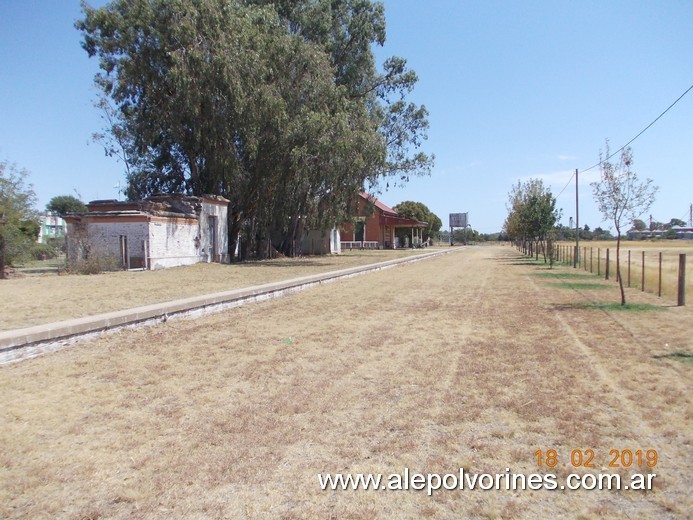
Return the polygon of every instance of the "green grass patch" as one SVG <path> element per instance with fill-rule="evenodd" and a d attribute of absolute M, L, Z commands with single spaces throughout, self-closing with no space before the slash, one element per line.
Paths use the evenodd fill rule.
<path fill-rule="evenodd" d="M 650 304 L 632 303 L 626 303 L 626 305 L 622 305 L 617 302 L 610 303 L 602 302 L 586 302 L 575 304 L 576 308 L 618 311 L 631 312 L 656 311 L 661 311 L 665 310 L 665 307 Z"/>
<path fill-rule="evenodd" d="M 590 274 L 586 274 L 574 272 L 560 272 L 547 272 L 533 273 L 530 275 L 544 278 L 561 279 L 594 279 L 595 275 Z"/>
<path fill-rule="evenodd" d="M 672 352 L 674 353 L 653 356 L 654 358 L 659 359 L 670 359 L 683 362 L 690 365 L 693 365 L 693 354 L 685 352 Z"/>
<path fill-rule="evenodd" d="M 545 285 L 552 287 L 565 289 L 584 290 L 604 290 L 608 289 L 613 288 L 608 285 L 595 283 L 590 283 L 563 282 L 559 283 L 549 283 Z"/>

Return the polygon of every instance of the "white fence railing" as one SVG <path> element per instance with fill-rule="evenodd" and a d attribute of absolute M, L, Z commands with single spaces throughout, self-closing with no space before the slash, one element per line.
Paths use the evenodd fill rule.
<path fill-rule="evenodd" d="M 380 243 L 376 241 L 341 241 L 341 250 L 362 249 L 380 249 Z"/>

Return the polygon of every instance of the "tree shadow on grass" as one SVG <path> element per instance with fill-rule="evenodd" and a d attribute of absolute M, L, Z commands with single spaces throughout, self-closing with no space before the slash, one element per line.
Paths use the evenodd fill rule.
<path fill-rule="evenodd" d="M 636 303 L 628 303 L 624 306 L 617 302 L 576 302 L 578 303 L 558 304 L 553 304 L 553 309 L 561 311 L 564 310 L 574 310 L 578 309 L 615 311 L 626 312 L 664 311 L 667 307 L 659 305 Z"/>
<path fill-rule="evenodd" d="M 283 259 L 277 259 L 257 260 L 253 259 L 229 264 L 235 267 L 269 267 L 273 268 L 290 267 L 294 268 L 299 267 L 328 266 L 338 266 L 338 264 L 329 262 L 321 262 L 309 260 L 295 259 L 290 259 L 293 261 L 287 262 L 282 262 Z"/>
<path fill-rule="evenodd" d="M 651 356 L 656 359 L 670 359 L 683 362 L 690 365 L 693 365 L 693 354 L 691 353 L 677 351 L 672 353 Z"/>
<path fill-rule="evenodd" d="M 544 272 L 532 273 L 531 276 L 536 276 L 545 278 L 562 279 L 593 279 L 597 276 L 592 274 L 587 273 L 565 272 L 556 272 Z"/>
<path fill-rule="evenodd" d="M 521 256 L 517 257 L 511 256 L 505 257 L 490 257 L 488 258 L 500 264 L 511 265 L 541 266 L 549 266 L 548 261 L 546 264 L 543 260 L 536 260 Z"/>
<path fill-rule="evenodd" d="M 613 289 L 614 287 L 605 284 L 591 283 L 560 282 L 558 283 L 549 283 L 543 284 L 548 287 L 552 287 L 562 289 L 587 290 L 602 290 Z"/>

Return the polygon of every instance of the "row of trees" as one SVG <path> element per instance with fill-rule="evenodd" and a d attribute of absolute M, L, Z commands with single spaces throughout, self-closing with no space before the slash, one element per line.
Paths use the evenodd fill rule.
<path fill-rule="evenodd" d="M 544 187 L 543 182 L 539 179 L 530 179 L 514 186 L 509 194 L 508 208 L 508 215 L 504 224 L 504 232 L 514 241 L 520 243 L 523 247 L 527 247 L 531 244 L 537 255 L 541 252 L 545 261 L 553 261 L 553 250 L 552 243 L 556 238 L 556 225 L 561 215 L 561 210 L 556 207 L 556 200 L 548 188 Z"/>
<path fill-rule="evenodd" d="M 671 230 L 674 226 L 683 227 L 687 226 L 686 222 L 680 219 L 672 218 L 669 223 L 664 223 L 656 221 L 651 221 L 649 225 L 640 219 L 635 219 L 632 224 L 632 229 L 639 231 L 664 231 Z"/>
<path fill-rule="evenodd" d="M 141 198 L 156 192 L 222 195 L 231 201 L 229 220 L 230 251 L 234 251 L 239 231 L 245 237 L 245 253 L 258 252 L 258 245 L 269 240 L 285 254 L 294 255 L 294 244 L 305 227 L 326 229 L 351 217 L 359 190 L 408 181 L 410 176 L 428 174 L 434 159 L 419 150 L 428 128 L 427 109 L 406 100 L 418 78 L 401 57 L 388 58 L 378 71 L 371 47 L 385 42 L 385 20 L 383 4 L 366 0 L 117 0 L 97 10 L 84 5 L 84 18 L 75 24 L 82 34 L 84 50 L 99 60 L 101 71 L 94 79 L 102 94 L 99 104 L 104 111 L 106 130 L 101 134 L 107 153 L 119 155 L 126 165 L 129 199 Z"/>
<path fill-rule="evenodd" d="M 621 304 L 625 305 L 626 301 L 622 278 L 620 274 L 620 247 L 622 235 L 625 227 L 633 223 L 653 205 L 658 188 L 651 179 L 641 180 L 633 168 L 633 155 L 630 147 L 621 148 L 619 158 L 612 162 L 611 158 L 617 154 L 610 154 L 608 139 L 604 152 L 600 152 L 600 180 L 592 183 L 593 196 L 604 219 L 613 224 L 616 232 L 616 266 L 621 295 Z M 525 244 L 529 242 L 536 244 L 536 251 L 542 250 L 546 262 L 548 249 L 550 261 L 553 250 L 550 242 L 557 237 L 561 229 L 556 223 L 560 217 L 560 211 L 555 206 L 556 200 L 540 180 L 531 179 L 525 183 L 519 182 L 509 193 L 508 216 L 504 225 L 504 231 L 512 240 Z M 583 231 L 590 232 L 586 225 Z"/>

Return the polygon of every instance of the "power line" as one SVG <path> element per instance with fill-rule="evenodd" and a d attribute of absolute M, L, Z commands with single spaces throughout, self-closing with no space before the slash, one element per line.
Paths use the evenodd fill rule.
<path fill-rule="evenodd" d="M 556 196 L 556 200 L 558 199 L 565 190 L 570 185 L 572 181 L 575 176 L 575 173 L 573 173 L 570 178 L 569 180 L 559 194 Z"/>
<path fill-rule="evenodd" d="M 656 118 L 634 137 L 624 145 L 616 151 L 612 153 L 602 161 L 601 160 L 588 168 L 578 171 L 582 173 L 589 171 L 600 165 L 604 161 L 608 160 L 615 155 L 622 151 L 639 137 L 652 126 L 672 108 L 687 94 L 693 89 L 693 84 Z M 574 173 L 556 198 L 557 200 L 571 183 L 576 174 Z"/>

